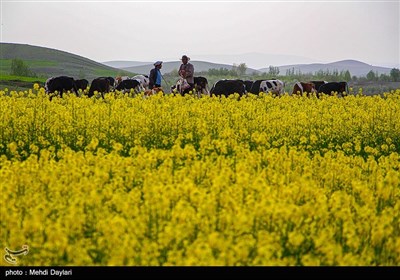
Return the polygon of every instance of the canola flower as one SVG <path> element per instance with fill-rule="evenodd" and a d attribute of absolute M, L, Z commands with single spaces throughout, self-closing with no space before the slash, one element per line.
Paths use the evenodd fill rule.
<path fill-rule="evenodd" d="M 105 100 L 81 98 L 70 95 L 50 101 L 41 87 L 25 92 L 0 92 L 0 130 L 1 247 L 17 248 L 26 243 L 30 249 L 27 255 L 19 258 L 20 265 L 336 265 L 400 265 L 400 90 L 373 97 L 358 96 L 313 98 L 285 96 L 276 99 L 268 95 L 222 98 L 200 98 L 160 95 L 147 98 L 108 94 Z"/>

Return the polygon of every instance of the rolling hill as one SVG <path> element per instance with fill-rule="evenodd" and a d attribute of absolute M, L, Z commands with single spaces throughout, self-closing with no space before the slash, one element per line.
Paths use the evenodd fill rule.
<path fill-rule="evenodd" d="M 305 64 L 301 64 L 291 65 L 279 66 L 280 74 L 285 76 L 287 69 L 294 69 L 295 73 L 299 71 L 302 73 L 314 73 L 320 70 L 324 70 L 324 71 L 328 70 L 331 72 L 335 70 L 344 71 L 348 70 L 352 76 L 366 76 L 369 71 L 373 71 L 379 74 L 389 74 L 392 68 L 388 68 L 370 65 L 356 60 L 343 60 L 341 61 L 323 64 L 321 63 Z M 269 68 L 258 69 L 263 72 L 267 72 Z"/>
<path fill-rule="evenodd" d="M 66 52 L 54 49 L 42 47 L 23 44 L 7 43 L 0 43 L 0 73 L 4 75 L 9 75 L 11 68 L 11 60 L 17 58 L 22 60 L 27 64 L 31 71 L 40 77 L 47 77 L 63 75 L 70 76 L 76 78 L 85 78 L 89 80 L 101 76 L 115 76 L 123 74 L 131 75 L 131 74 L 120 69 L 114 68 L 80 56 Z"/>
<path fill-rule="evenodd" d="M 343 60 L 340 61 L 329 63 L 295 64 L 291 65 L 278 66 L 280 71 L 280 75 L 285 75 L 288 69 L 294 69 L 296 74 L 299 70 L 302 73 L 314 73 L 321 70 L 333 72 L 334 70 L 341 71 L 349 70 L 352 76 L 366 76 L 368 72 L 372 70 L 380 74 L 390 74 L 391 68 L 370 65 L 356 60 Z M 154 67 L 152 63 L 144 64 L 146 62 L 130 61 L 110 61 L 106 64 L 134 73 L 148 74 L 150 70 Z M 203 61 L 191 61 L 195 68 L 195 71 L 207 71 L 212 68 L 216 69 L 223 68 L 232 69 L 233 65 L 215 63 Z M 181 63 L 180 61 L 170 61 L 165 63 L 164 61 L 162 71 L 164 73 L 168 73 L 175 69 L 178 69 Z M 258 69 L 248 68 L 246 74 L 258 73 L 263 72 L 268 72 L 270 68 L 264 68 Z M 124 65 L 133 65 L 128 67 Z"/>
<path fill-rule="evenodd" d="M 118 68 L 125 68 L 139 66 L 150 64 L 152 64 L 152 62 L 131 61 L 107 61 L 105 62 L 101 62 L 101 63 L 111 67 Z"/>
<path fill-rule="evenodd" d="M 217 69 L 221 68 L 232 69 L 233 65 L 224 64 L 220 64 L 202 61 L 192 61 L 191 59 L 190 63 L 192 63 L 195 69 L 195 71 L 199 72 L 203 71 L 207 71 L 210 69 Z M 138 66 L 123 68 L 121 69 L 135 73 L 148 74 L 152 68 L 154 68 L 153 64 L 152 63 L 150 64 L 142 65 Z M 181 64 L 181 61 L 172 61 L 168 62 L 164 62 L 162 68 L 162 72 L 164 73 L 168 73 L 174 70 L 178 70 Z M 259 72 L 258 70 L 250 68 L 248 68 L 246 72 L 247 74 L 251 74 L 254 72 Z"/>
<path fill-rule="evenodd" d="M 248 67 L 256 69 L 267 67 L 271 65 L 275 66 L 279 65 L 300 64 L 312 63 L 321 62 L 314 59 L 300 56 L 283 54 L 277 54 L 254 52 L 250 52 L 248 53 L 229 54 L 207 55 L 197 55 L 192 57 L 197 59 L 195 60 L 207 61 L 211 61 L 217 63 L 232 65 L 234 63 L 238 64 L 242 63 L 246 63 Z"/>

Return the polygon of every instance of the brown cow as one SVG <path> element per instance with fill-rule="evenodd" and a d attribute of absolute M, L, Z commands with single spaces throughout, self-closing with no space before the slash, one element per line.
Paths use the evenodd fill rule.
<path fill-rule="evenodd" d="M 293 90 L 292 95 L 298 95 L 302 96 L 304 94 L 302 93 L 307 93 L 307 96 L 309 96 L 315 93 L 316 93 L 315 85 L 313 83 L 307 82 L 309 83 L 301 82 L 297 82 L 294 86 Z"/>
<path fill-rule="evenodd" d="M 144 91 L 144 95 L 147 96 L 155 95 L 156 94 L 160 92 L 160 91 L 164 93 L 163 88 L 161 87 L 155 87 L 152 89 L 148 89 Z"/>

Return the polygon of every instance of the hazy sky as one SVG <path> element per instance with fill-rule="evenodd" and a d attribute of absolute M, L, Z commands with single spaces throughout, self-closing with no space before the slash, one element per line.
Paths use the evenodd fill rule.
<path fill-rule="evenodd" d="M 292 55 L 304 57 L 320 62 L 330 62 L 343 59 L 355 59 L 376 65 L 392 66 L 400 65 L 400 42 L 399 1 L 302 1 L 260 1 L 244 2 L 221 1 L 215 2 L 203 1 L 35 1 L 1 0 L 1 42 L 23 43 L 54 48 L 80 55 L 97 61 L 122 60 L 152 61 L 159 60 L 176 60 L 186 53 L 194 60 L 202 55 L 236 54 L 255 52 L 259 53 Z"/>

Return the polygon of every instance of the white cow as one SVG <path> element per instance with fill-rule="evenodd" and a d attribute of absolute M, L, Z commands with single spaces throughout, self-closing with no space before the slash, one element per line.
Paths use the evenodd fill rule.
<path fill-rule="evenodd" d="M 131 78 L 134 79 L 135 79 L 139 81 L 141 86 L 146 90 L 149 88 L 149 77 L 146 75 L 137 75 Z"/>
<path fill-rule="evenodd" d="M 131 78 L 127 76 L 119 76 L 115 78 L 114 87 L 116 88 L 121 82 L 125 80 L 129 80 Z"/>
<path fill-rule="evenodd" d="M 179 79 L 178 79 L 175 85 L 171 86 L 171 92 L 174 93 L 181 93 L 179 94 L 183 95 L 185 90 L 189 88 L 190 88 L 190 86 L 187 81 L 186 79 L 181 78 Z"/>
<path fill-rule="evenodd" d="M 285 85 L 283 81 L 276 79 L 274 80 L 265 80 L 260 83 L 260 91 L 265 92 L 270 92 L 277 95 L 282 95 L 284 92 L 284 85 Z"/>

